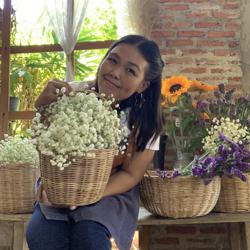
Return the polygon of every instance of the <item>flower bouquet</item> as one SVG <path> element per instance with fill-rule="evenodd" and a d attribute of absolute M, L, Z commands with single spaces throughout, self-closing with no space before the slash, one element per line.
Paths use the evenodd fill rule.
<path fill-rule="evenodd" d="M 215 93 L 215 98 L 212 100 L 202 100 L 202 112 L 206 112 L 210 118 L 207 130 L 208 135 L 203 140 L 203 149 L 209 154 L 207 157 L 210 162 L 211 160 L 211 166 L 222 177 L 221 186 L 221 191 L 215 210 L 222 212 L 233 212 L 250 211 L 250 182 L 249 178 L 250 166 L 250 153 L 249 149 L 250 139 L 250 95 L 236 95 L 234 88 L 226 91 L 223 84 L 220 84 L 218 89 Z"/>
<path fill-rule="evenodd" d="M 64 95 L 64 91 L 62 88 L 62 93 L 58 93 L 58 100 L 45 109 L 41 114 L 38 112 L 33 120 L 33 125 L 30 131 L 36 142 L 37 147 L 40 154 L 40 165 L 42 184 L 46 190 L 49 201 L 54 204 L 63 205 L 84 205 L 96 202 L 101 198 L 111 172 L 112 165 L 114 156 L 118 149 L 118 145 L 122 139 L 124 134 L 120 126 L 120 121 L 117 111 L 111 107 L 114 101 L 106 98 L 92 91 L 72 93 L 68 96 Z"/>
<path fill-rule="evenodd" d="M 33 211 L 33 206 L 35 199 L 35 195 L 34 188 L 35 182 L 39 175 L 38 164 L 39 166 L 39 158 L 38 153 L 31 141 L 31 139 L 26 138 L 22 138 L 18 136 L 7 136 L 2 140 L 0 142 L 0 209 L 0 213 L 27 213 Z"/>
<path fill-rule="evenodd" d="M 205 120 L 206 122 L 207 117 L 205 112 L 201 113 L 199 105 L 198 106 L 196 101 L 200 99 L 202 94 L 206 94 L 210 91 L 217 89 L 217 86 L 205 84 L 194 80 L 190 80 L 184 76 L 174 76 L 163 80 L 162 87 L 162 94 L 163 100 L 162 104 L 167 120 L 165 128 L 165 132 L 172 143 L 176 152 L 177 160 L 174 167 L 179 169 L 187 165 L 202 146 L 202 139 L 206 133 Z"/>
<path fill-rule="evenodd" d="M 202 146 L 202 139 L 206 133 L 205 120 L 205 114 L 200 112 L 196 105 L 196 100 L 201 93 L 213 90 L 217 88 L 216 86 L 207 85 L 197 81 L 192 81 L 183 76 L 175 76 L 163 81 L 162 91 L 163 101 L 163 106 L 168 118 L 166 126 L 166 133 L 172 141 L 176 151 L 178 159 L 184 153 L 189 153 L 191 157 L 186 163 L 181 158 L 181 164 L 175 165 L 173 171 L 164 170 L 152 171 L 146 174 L 141 182 L 140 189 L 140 195 L 142 202 L 146 209 L 155 214 L 168 217 L 179 218 L 191 217 L 204 215 L 210 212 L 214 207 L 219 196 L 220 188 L 220 178 L 214 175 L 209 184 L 205 183 L 204 176 L 199 176 L 195 175 L 195 168 L 192 168 L 192 159 Z"/>

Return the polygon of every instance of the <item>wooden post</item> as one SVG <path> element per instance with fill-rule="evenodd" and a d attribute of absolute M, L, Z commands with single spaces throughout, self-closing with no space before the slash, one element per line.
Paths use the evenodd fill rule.
<path fill-rule="evenodd" d="M 149 245 L 150 241 L 149 239 L 150 233 L 149 235 L 150 226 L 146 225 L 144 225 L 139 227 L 139 249 L 142 250 L 150 250 Z"/>
<path fill-rule="evenodd" d="M 8 122 L 9 100 L 9 78 L 10 56 L 10 41 L 11 19 L 11 12 L 12 8 L 11 4 L 11 0 L 4 0 L 3 16 L 2 31 L 2 50 L 1 52 L 2 56 L 1 61 L 2 59 L 1 68 L 1 81 L 0 102 L 0 138 L 1 140 L 6 132 L 7 134 L 8 126 Z"/>

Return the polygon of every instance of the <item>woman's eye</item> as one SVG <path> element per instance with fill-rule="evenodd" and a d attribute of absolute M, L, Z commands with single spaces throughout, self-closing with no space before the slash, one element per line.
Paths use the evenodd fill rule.
<path fill-rule="evenodd" d="M 131 74 L 135 76 L 136 74 L 134 70 L 130 68 L 128 68 L 127 71 L 130 75 Z"/>
<path fill-rule="evenodd" d="M 116 64 L 117 62 L 118 61 L 114 58 L 111 57 L 107 59 L 113 64 Z"/>

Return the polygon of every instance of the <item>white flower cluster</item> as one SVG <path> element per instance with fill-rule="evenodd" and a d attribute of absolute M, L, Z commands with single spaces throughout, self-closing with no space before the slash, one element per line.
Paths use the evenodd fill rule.
<path fill-rule="evenodd" d="M 14 163 L 27 163 L 32 167 L 38 167 L 39 165 L 39 155 L 31 139 L 26 138 L 22 138 L 19 136 L 7 136 L 6 134 L 5 139 L 4 139 L 0 141 L 0 166 L 3 166 L 7 164 Z"/>
<path fill-rule="evenodd" d="M 223 117 L 219 119 L 215 118 L 213 119 L 213 123 L 214 125 L 209 129 L 207 129 L 208 135 L 204 138 L 202 142 L 204 143 L 203 149 L 210 152 L 213 155 L 215 155 L 221 142 L 219 139 L 219 134 L 222 133 L 230 140 L 236 143 L 237 143 L 241 144 L 245 142 L 249 142 L 250 138 L 250 134 L 247 127 L 243 127 L 238 119 L 236 120 L 231 120 L 228 118 L 223 118 Z"/>
<path fill-rule="evenodd" d="M 78 92 L 76 93 L 72 93 L 68 96 L 58 93 L 58 101 L 50 105 L 46 110 L 45 118 L 48 119 L 44 122 L 40 114 L 38 112 L 32 122 L 31 130 L 29 131 L 35 140 L 39 151 L 43 154 L 52 157 L 51 162 L 52 166 L 58 166 L 61 170 L 70 165 L 73 160 L 74 162 L 76 157 L 86 156 L 94 157 L 94 154 L 92 150 L 100 149 L 117 148 L 119 143 L 124 137 L 126 132 L 121 129 L 120 122 L 117 111 L 112 109 L 111 106 L 115 100 L 100 98 L 94 92 Z"/>

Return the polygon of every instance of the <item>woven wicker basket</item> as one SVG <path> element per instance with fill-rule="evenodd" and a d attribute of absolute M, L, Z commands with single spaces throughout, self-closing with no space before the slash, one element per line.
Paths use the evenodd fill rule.
<path fill-rule="evenodd" d="M 7 164 L 9 165 L 1 166 L 0 169 L 0 213 L 27 213 L 32 212 L 34 206 L 35 198 L 35 192 L 34 190 L 35 182 L 39 175 L 39 168 L 33 168 L 27 164 Z"/>
<path fill-rule="evenodd" d="M 69 166 L 62 170 L 55 166 L 51 166 L 49 157 L 44 155 L 40 155 L 40 169 L 43 186 L 51 203 L 58 205 L 75 205 L 77 206 L 90 204 L 100 200 L 102 196 L 110 175 L 113 161 L 116 150 L 112 149 L 95 150 L 95 158 L 85 157 L 77 158 L 76 161 Z"/>
<path fill-rule="evenodd" d="M 156 175 L 155 171 L 150 171 L 147 176 L 146 174 L 140 184 L 140 196 L 142 203 L 147 210 L 153 214 L 166 217 L 179 218 L 194 217 L 208 214 L 214 207 L 218 199 L 220 190 L 220 178 L 216 177 L 206 186 L 202 181 L 194 177 L 188 176 L 181 176 L 174 179 L 162 179 Z"/>
<path fill-rule="evenodd" d="M 250 174 L 244 174 L 247 178 L 247 182 L 244 182 L 237 177 L 233 176 L 232 178 L 226 177 L 228 176 L 223 176 L 221 180 L 221 192 L 217 203 L 215 207 L 215 211 L 222 212 L 249 212 L 250 210 Z"/>

